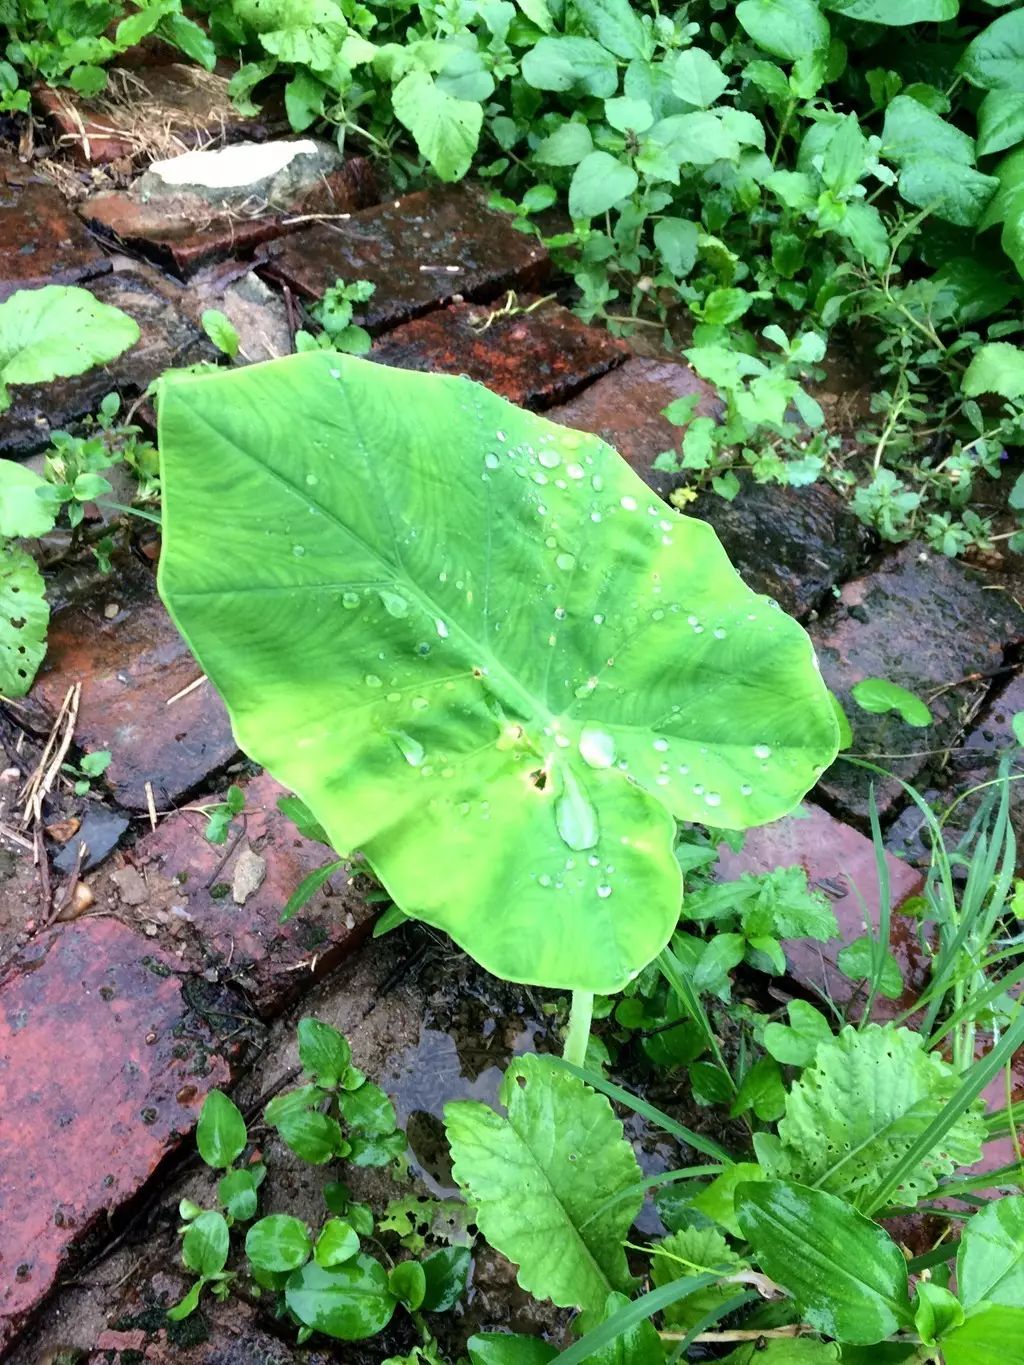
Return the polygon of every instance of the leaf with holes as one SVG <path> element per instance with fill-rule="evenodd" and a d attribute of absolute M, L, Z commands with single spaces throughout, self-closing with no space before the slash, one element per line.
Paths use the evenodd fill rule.
<path fill-rule="evenodd" d="M 873 1195 L 886 1173 L 937 1116 L 956 1089 L 960 1078 L 938 1053 L 924 1051 L 923 1038 L 907 1029 L 871 1024 L 859 1031 L 848 1025 L 836 1037 L 818 1043 L 813 1060 L 787 1095 L 785 1116 L 778 1124 L 778 1136 L 763 1133 L 754 1136 L 758 1158 L 770 1176 L 782 1176 L 841 1196 L 866 1213 L 874 1213 Z M 984 1132 L 983 1101 L 977 1100 L 900 1186 L 898 1204 L 911 1207 L 936 1188 L 938 1177 L 980 1160 Z"/>
<path fill-rule="evenodd" d="M 37 289 L 17 291 L 0 306 L 0 412 L 11 404 L 6 385 L 38 383 L 57 377 L 75 375 L 115 358 L 139 339 L 139 325 L 124 312 L 100 302 L 87 290 L 75 287 L 47 286 Z"/>
<path fill-rule="evenodd" d="M 615 991 L 663 949 L 678 919 L 682 877 L 672 852 L 677 818 L 737 829 L 777 818 L 793 807 L 836 753 L 837 725 L 805 631 L 740 581 L 710 526 L 674 513 L 601 441 L 520 410 L 467 379 L 402 371 L 345 356 L 313 352 L 245 369 L 164 379 L 159 401 L 164 500 L 160 588 L 170 612 L 228 705 L 241 746 L 307 804 L 342 854 L 360 849 L 401 910 L 445 931 L 495 975 L 549 986 Z"/>
<path fill-rule="evenodd" d="M 642 1203 L 637 1162 L 609 1102 L 548 1058 L 529 1055 L 515 1061 L 506 1073 L 500 1097 L 508 1112 L 504 1119 L 483 1103 L 464 1101 L 445 1106 L 445 1125 L 453 1157 L 453 1172 L 468 1201 L 477 1208 L 477 1223 L 490 1244 L 518 1266 L 518 1283 L 530 1293 L 564 1307 L 581 1307 L 593 1323 L 602 1314 L 609 1292 L 629 1290 L 631 1283 L 622 1243 Z"/>
<path fill-rule="evenodd" d="M 14 547 L 0 545 L 0 693 L 9 697 L 21 697 L 27 692 L 45 655 L 49 610 L 45 597 L 45 585 L 35 561 L 25 552 Z"/>

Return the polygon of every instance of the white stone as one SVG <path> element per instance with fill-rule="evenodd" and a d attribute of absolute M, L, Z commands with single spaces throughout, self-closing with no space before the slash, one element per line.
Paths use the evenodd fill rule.
<path fill-rule="evenodd" d="M 153 162 L 148 170 L 169 186 L 200 186 L 211 189 L 239 188 L 266 180 L 278 174 L 299 155 L 317 155 L 317 143 L 310 139 L 251 143 L 237 143 L 213 150 L 194 150 L 173 158 Z"/>

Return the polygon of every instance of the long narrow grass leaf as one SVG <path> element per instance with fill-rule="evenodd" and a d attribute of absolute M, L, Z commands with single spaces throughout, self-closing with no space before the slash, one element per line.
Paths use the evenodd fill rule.
<path fill-rule="evenodd" d="M 734 1164 L 734 1158 L 718 1143 L 693 1131 L 676 1121 L 659 1109 L 596 1073 L 569 1062 L 562 1058 L 552 1058 L 561 1066 L 603 1094 L 639 1114 L 689 1146 L 730 1166 Z"/>
<path fill-rule="evenodd" d="M 552 1365 L 578 1365 L 652 1315 L 716 1282 L 721 1277 L 711 1274 L 678 1279 L 651 1291 L 625 1305 L 604 1322 L 589 1331 L 578 1341 L 554 1358 Z"/>

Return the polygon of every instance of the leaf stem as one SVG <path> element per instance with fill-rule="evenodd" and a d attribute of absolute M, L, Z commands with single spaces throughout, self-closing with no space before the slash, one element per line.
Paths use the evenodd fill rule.
<path fill-rule="evenodd" d="M 575 990 L 572 994 L 572 1000 L 568 1025 L 563 1054 L 565 1060 L 579 1066 L 584 1065 L 592 1018 L 594 998 L 594 992 Z"/>

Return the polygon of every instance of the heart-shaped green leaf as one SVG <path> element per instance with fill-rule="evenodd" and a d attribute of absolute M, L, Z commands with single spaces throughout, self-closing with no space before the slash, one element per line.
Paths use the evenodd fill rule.
<path fill-rule="evenodd" d="M 710 526 L 667 509 L 605 443 L 524 412 L 465 379 L 406 372 L 319 351 L 237 371 L 167 379 L 159 395 L 165 538 L 159 580 L 168 608 L 227 704 L 241 745 L 308 804 L 342 854 L 359 848 L 402 910 L 449 933 L 488 969 L 509 979 L 607 992 L 619 989 L 664 947 L 677 921 L 682 881 L 672 851 L 676 818 L 738 829 L 777 818 L 794 806 L 836 752 L 837 726 L 805 632 L 738 578 Z"/>

